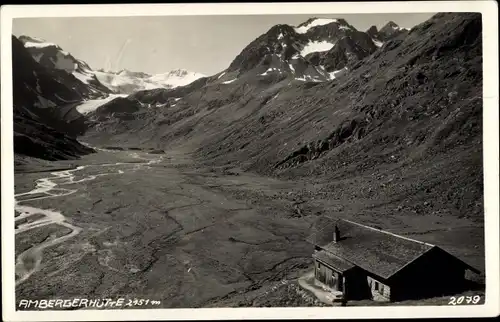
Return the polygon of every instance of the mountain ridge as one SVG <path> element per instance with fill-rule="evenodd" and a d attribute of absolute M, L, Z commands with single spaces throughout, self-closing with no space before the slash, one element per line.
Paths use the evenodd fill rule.
<path fill-rule="evenodd" d="M 77 78 L 78 81 L 89 87 L 87 97 L 94 98 L 104 97 L 108 94 L 112 93 L 119 94 L 131 94 L 136 91 L 141 90 L 159 88 L 169 88 L 186 85 L 199 78 L 207 76 L 200 73 L 188 71 L 184 69 L 175 69 L 167 72 L 152 75 L 142 72 L 136 72 L 125 69 L 118 71 L 104 71 L 104 69 L 93 70 L 85 61 L 76 58 L 70 53 L 64 50 L 57 44 L 39 38 L 22 35 L 19 38 L 35 60 L 47 68 L 62 70 Z"/>
<path fill-rule="evenodd" d="M 480 155 L 481 102 L 472 98 L 481 96 L 481 15 L 464 14 L 437 14 L 427 21 L 395 36 L 363 57 L 350 63 L 344 75 L 331 80 L 324 78 L 321 82 L 295 80 L 276 53 L 286 57 L 279 46 L 273 47 L 282 31 L 290 28 L 280 26 L 261 36 L 247 46 L 225 71 L 176 90 L 159 90 L 139 92 L 126 99 L 135 112 L 125 112 L 117 118 L 107 118 L 99 123 L 99 132 L 92 128 L 86 137 L 102 144 L 142 146 L 167 149 L 179 146 L 192 146 L 199 160 L 214 166 L 233 165 L 248 171 L 290 178 L 312 176 L 325 179 L 335 177 L 344 178 L 355 171 L 361 172 L 397 164 L 408 172 L 407 166 L 413 162 L 423 168 L 417 168 L 423 180 L 433 181 L 424 170 L 426 158 L 439 158 L 443 155 L 462 152 L 462 156 L 450 162 L 450 168 L 456 168 L 456 162 L 477 162 L 476 156 Z M 461 184 L 465 187 L 476 186 L 471 191 L 479 191 L 480 181 L 468 182 L 442 177 L 443 181 L 452 180 L 449 186 L 440 186 L 445 192 L 453 188 L 466 196 L 468 192 L 457 185 Z M 475 214 L 480 213 L 480 206 L 469 209 Z M 115 102 L 109 102 L 105 109 L 111 109 Z M 266 74 L 263 70 L 272 67 L 276 68 Z M 432 197 L 443 201 L 438 193 Z M 101 118 L 106 114 L 103 108 Z"/>
<path fill-rule="evenodd" d="M 207 77 L 201 73 L 193 72 L 183 69 L 175 69 L 165 73 L 155 74 L 150 74 L 142 72 L 136 72 L 124 69 L 117 72 L 98 70 L 94 72 L 100 81 L 116 93 L 127 94 L 132 94 L 138 91 L 159 88 L 172 88 L 180 86 L 184 86 L 200 78 Z"/>

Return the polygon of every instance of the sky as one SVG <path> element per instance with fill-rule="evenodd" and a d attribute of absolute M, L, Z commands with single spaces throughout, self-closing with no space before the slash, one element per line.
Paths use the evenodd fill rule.
<path fill-rule="evenodd" d="M 342 18 L 359 30 L 365 31 L 373 24 L 380 28 L 391 20 L 402 27 L 410 28 L 430 18 L 434 13 L 400 13 L 378 14 L 309 15 L 227 15 L 185 16 L 75 17 L 39 18 L 18 18 L 13 20 L 13 32 L 15 36 L 25 35 L 41 38 L 57 44 L 64 50 L 70 52 L 73 56 L 86 62 L 94 69 L 103 69 L 116 71 L 124 69 L 152 74 L 165 73 L 175 69 L 183 69 L 208 75 L 213 75 L 227 68 L 233 59 L 252 41 L 278 23 L 296 26 L 312 17 L 325 18 Z"/>

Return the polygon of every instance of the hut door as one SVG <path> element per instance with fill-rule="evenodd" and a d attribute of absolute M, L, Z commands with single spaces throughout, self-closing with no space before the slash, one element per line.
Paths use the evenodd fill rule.
<path fill-rule="evenodd" d="M 325 275 L 326 279 L 325 284 L 330 287 L 332 287 L 332 271 L 328 268 L 326 268 Z"/>
<path fill-rule="evenodd" d="M 340 290 L 340 286 L 341 280 L 340 282 L 341 278 L 340 273 L 336 272 L 333 272 L 333 286 L 332 284 L 333 289 L 338 290 Z"/>

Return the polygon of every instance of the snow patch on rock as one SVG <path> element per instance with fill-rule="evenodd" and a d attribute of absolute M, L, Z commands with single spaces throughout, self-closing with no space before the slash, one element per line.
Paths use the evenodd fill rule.
<path fill-rule="evenodd" d="M 376 46 L 380 48 L 381 46 L 382 48 L 383 42 L 373 39 L 372 40 Z"/>
<path fill-rule="evenodd" d="M 128 95 L 124 94 L 112 94 L 107 97 L 102 99 L 88 100 L 83 102 L 79 105 L 76 108 L 79 113 L 84 114 L 84 115 L 94 111 L 99 107 L 112 100 L 118 97 L 125 97 Z"/>
<path fill-rule="evenodd" d="M 237 78 L 227 81 L 221 83 L 223 84 L 229 84 L 237 80 Z"/>
<path fill-rule="evenodd" d="M 346 74 L 349 68 L 345 67 L 343 69 L 337 70 L 329 73 L 330 79 L 334 79 L 342 76 Z"/>
<path fill-rule="evenodd" d="M 305 45 L 302 49 L 300 53 L 300 55 L 304 57 L 311 53 L 316 52 L 321 52 L 328 51 L 336 45 L 332 43 L 327 41 L 311 41 Z"/>
<path fill-rule="evenodd" d="M 24 43 L 24 46 L 28 48 L 30 47 L 41 48 L 51 47 L 52 46 L 57 47 L 57 45 L 53 43 L 45 42 L 33 42 L 29 41 Z"/>

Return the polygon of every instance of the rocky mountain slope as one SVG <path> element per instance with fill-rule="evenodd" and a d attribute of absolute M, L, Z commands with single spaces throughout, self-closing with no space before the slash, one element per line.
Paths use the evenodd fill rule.
<path fill-rule="evenodd" d="M 222 77 L 225 81 L 230 75 L 234 78 L 239 77 L 246 73 L 250 73 L 253 77 L 258 76 L 262 77 L 271 74 L 291 76 L 298 80 L 318 82 L 334 79 L 335 75 L 350 64 L 354 63 L 374 52 L 376 47 L 368 34 L 357 30 L 343 19 L 324 19 L 312 18 L 297 27 L 286 25 L 278 25 L 273 27 L 269 31 L 252 42 L 236 57 Z"/>
<path fill-rule="evenodd" d="M 129 112 L 132 105 L 135 111 L 148 116 L 140 117 L 141 122 L 150 122 L 150 132 L 155 132 L 156 122 L 151 119 L 162 119 L 161 112 L 151 106 L 161 107 L 170 106 L 173 114 L 177 114 L 174 118 L 183 117 L 175 112 L 184 110 L 193 104 L 199 105 L 208 104 L 210 109 L 230 103 L 238 104 L 237 100 L 245 93 L 254 93 L 259 101 L 268 94 L 287 86 L 296 86 L 306 82 L 323 82 L 342 77 L 347 73 L 348 68 L 377 50 L 377 47 L 368 34 L 357 30 L 343 19 L 324 19 L 312 18 L 296 27 L 285 25 L 276 25 L 248 45 L 242 51 L 225 70 L 211 77 L 203 77 L 187 85 L 176 88 L 140 91 L 123 100 L 115 101 L 105 105 L 91 117 L 96 122 L 96 130 L 109 128 L 113 128 L 112 133 L 116 134 L 120 132 L 116 127 L 124 126 L 120 119 L 128 116 L 116 112 Z M 129 127 L 123 133 L 137 131 L 135 126 Z M 247 101 L 253 100 L 253 96 L 247 95 Z M 160 125 L 172 122 L 161 120 Z M 200 101 L 200 95 L 205 96 Z M 147 125 L 140 128 L 146 129 Z"/>
<path fill-rule="evenodd" d="M 106 73 L 93 71 L 88 64 L 65 51 L 59 46 L 41 39 L 27 36 L 12 37 L 14 88 L 14 116 L 15 148 L 16 158 L 21 162 L 21 156 L 26 156 L 49 160 L 71 159 L 93 151 L 77 142 L 76 137 L 87 130 L 87 121 L 84 115 L 95 110 L 98 106 L 123 95 L 111 94 L 115 91 L 131 93 L 139 89 L 150 88 L 170 88 L 186 84 L 205 75 L 179 70 L 164 74 L 151 76 L 147 74 L 124 71 L 113 75 L 112 80 L 103 84 L 100 80 Z"/>
<path fill-rule="evenodd" d="M 82 100 L 85 93 L 85 87 L 78 86 L 78 82 L 69 77 L 67 72 L 56 69 L 49 69 L 36 62 L 20 41 L 14 36 L 12 37 L 13 85 L 14 141 L 14 152 L 19 155 L 24 155 L 49 160 L 71 159 L 76 158 L 80 155 L 92 152 L 92 150 L 78 143 L 74 136 L 83 133 L 84 129 L 82 128 L 83 120 L 80 115 L 72 115 L 72 108 L 67 108 Z"/>
<path fill-rule="evenodd" d="M 83 98 L 97 98 L 105 96 L 111 92 L 108 88 L 101 84 L 94 74 L 90 66 L 83 61 L 76 58 L 72 55 L 64 50 L 59 46 L 41 39 L 23 35 L 18 38 L 24 45 L 35 61 L 49 70 L 55 70 L 64 71 L 67 75 L 64 80 L 67 86 L 80 93 Z"/>
<path fill-rule="evenodd" d="M 95 125 L 87 135 L 88 140 L 105 144 L 167 148 L 176 146 L 194 149 L 199 159 L 213 165 L 237 167 L 265 174 L 291 178 L 301 177 L 325 183 L 324 192 L 334 199 L 376 200 L 379 205 L 366 206 L 372 211 L 434 212 L 451 211 L 457 216 L 465 216 L 482 220 L 482 140 L 481 136 L 482 86 L 481 19 L 479 14 L 465 13 L 440 13 L 409 31 L 401 30 L 390 23 L 379 31 L 359 32 L 343 20 L 312 19 L 296 27 L 277 25 L 245 47 L 226 70 L 214 76 L 200 79 L 184 87 L 139 92 L 125 99 L 113 101 L 97 109 L 94 117 Z M 374 35 L 386 41 L 379 48 L 373 39 Z"/>

